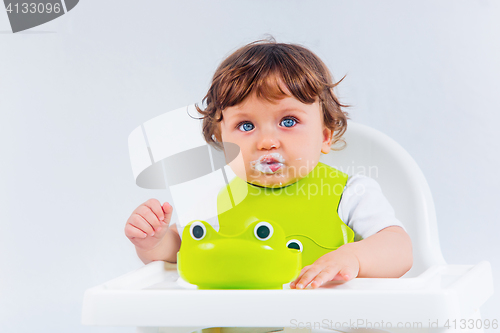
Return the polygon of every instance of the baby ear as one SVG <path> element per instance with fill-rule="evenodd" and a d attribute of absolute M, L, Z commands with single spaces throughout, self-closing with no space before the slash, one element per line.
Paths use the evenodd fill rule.
<path fill-rule="evenodd" d="M 325 126 L 324 125 L 323 134 L 323 139 L 321 152 L 325 154 L 327 154 L 330 152 L 333 138 L 333 135 L 334 131 Z"/>
<path fill-rule="evenodd" d="M 222 140 L 221 128 L 221 124 L 222 123 L 218 122 L 213 132 L 212 138 L 218 143 L 222 144 L 223 138 Z"/>

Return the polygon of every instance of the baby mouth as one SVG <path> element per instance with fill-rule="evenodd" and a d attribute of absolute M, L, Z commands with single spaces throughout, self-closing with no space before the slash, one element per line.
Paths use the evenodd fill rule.
<path fill-rule="evenodd" d="M 262 173 L 269 174 L 273 174 L 281 171 L 284 165 L 285 159 L 278 153 L 270 153 L 272 154 L 263 155 L 257 160 L 250 162 L 250 166 L 254 169 Z"/>

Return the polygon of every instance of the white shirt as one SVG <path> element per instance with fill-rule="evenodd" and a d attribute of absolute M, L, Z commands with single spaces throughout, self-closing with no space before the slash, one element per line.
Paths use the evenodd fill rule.
<path fill-rule="evenodd" d="M 366 238 L 389 226 L 399 226 L 405 229 L 400 221 L 396 218 L 392 207 L 382 192 L 380 185 L 373 179 L 363 175 L 349 176 L 341 198 L 338 209 L 338 214 L 341 220 L 349 226 L 355 233 L 355 241 Z"/>

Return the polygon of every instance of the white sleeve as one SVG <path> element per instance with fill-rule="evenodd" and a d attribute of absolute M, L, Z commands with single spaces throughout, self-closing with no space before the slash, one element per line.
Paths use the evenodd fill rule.
<path fill-rule="evenodd" d="M 338 209 L 338 214 L 342 221 L 348 225 L 355 233 L 355 241 L 366 238 L 389 226 L 399 226 L 404 229 L 403 225 L 395 216 L 394 210 L 386 198 L 383 194 L 379 184 L 374 179 L 361 175 L 353 175 L 348 178 Z"/>

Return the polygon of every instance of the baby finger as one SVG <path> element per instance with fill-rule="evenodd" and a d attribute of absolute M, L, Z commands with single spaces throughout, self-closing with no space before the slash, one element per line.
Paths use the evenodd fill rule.
<path fill-rule="evenodd" d="M 290 283 L 290 287 L 293 288 L 294 288 L 297 283 L 301 278 L 305 272 L 309 269 L 311 265 L 307 265 L 302 268 L 298 276 L 294 281 Z"/>
<path fill-rule="evenodd" d="M 136 214 L 137 214 L 144 218 L 144 220 L 150 224 L 154 231 L 155 230 L 160 226 L 160 222 L 157 217 L 151 210 L 150 208 L 146 206 L 142 206 L 141 208 L 137 210 Z"/>
<path fill-rule="evenodd" d="M 301 289 L 306 288 L 315 276 L 320 272 L 323 267 L 322 266 L 312 265 L 308 271 L 304 273 L 296 285 L 296 289 Z"/>
<path fill-rule="evenodd" d="M 356 276 L 356 272 L 352 269 L 348 267 L 344 267 L 339 271 L 333 279 L 334 280 L 343 280 L 348 281 L 355 277 Z"/>
<path fill-rule="evenodd" d="M 324 269 L 315 277 L 311 283 L 311 288 L 316 288 L 320 286 L 324 283 L 332 280 L 337 274 L 339 269 L 329 266 Z"/>
<path fill-rule="evenodd" d="M 165 217 L 164 214 L 162 207 L 162 206 L 158 200 L 154 199 L 150 199 L 144 203 L 144 206 L 148 207 L 153 213 L 159 221 L 163 221 Z"/>
<path fill-rule="evenodd" d="M 130 221 L 130 224 L 146 233 L 147 234 L 153 236 L 154 234 L 154 230 L 150 223 L 142 216 L 139 214 L 135 213 Z"/>
<path fill-rule="evenodd" d="M 127 223 L 125 229 L 125 233 L 128 238 L 146 238 L 147 236 L 147 234 L 141 230 L 129 223 Z"/>

